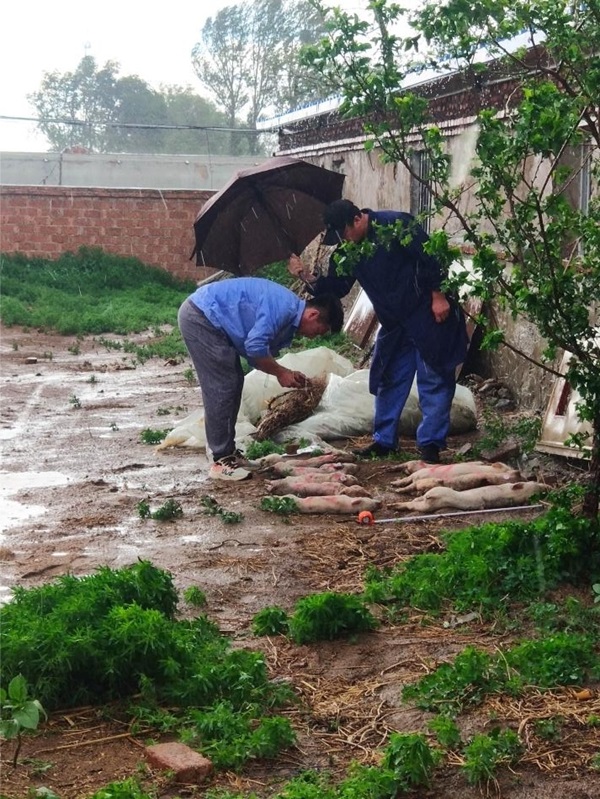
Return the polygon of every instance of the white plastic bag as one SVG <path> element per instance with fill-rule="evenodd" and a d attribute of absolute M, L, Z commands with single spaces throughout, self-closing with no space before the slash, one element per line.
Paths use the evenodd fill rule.
<path fill-rule="evenodd" d="M 334 374 L 344 376 L 350 374 L 354 368 L 350 361 L 329 348 L 323 346 L 296 353 L 288 353 L 277 361 L 287 368 L 302 372 L 308 377 L 316 377 L 322 375 Z M 273 398 L 293 389 L 286 389 L 281 386 L 275 377 L 258 370 L 253 370 L 245 376 L 240 414 L 256 425 Z"/>

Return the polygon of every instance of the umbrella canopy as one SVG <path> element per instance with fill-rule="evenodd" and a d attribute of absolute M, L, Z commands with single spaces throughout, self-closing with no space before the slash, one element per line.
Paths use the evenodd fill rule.
<path fill-rule="evenodd" d="M 298 253 L 323 229 L 322 212 L 326 205 L 341 197 L 344 175 L 293 157 L 279 156 L 268 160 L 259 166 L 239 172 L 203 206 L 194 223 L 196 246 L 194 251 L 197 264 L 225 270 L 241 276 L 251 274 L 264 265 L 286 259 L 293 253 Z"/>

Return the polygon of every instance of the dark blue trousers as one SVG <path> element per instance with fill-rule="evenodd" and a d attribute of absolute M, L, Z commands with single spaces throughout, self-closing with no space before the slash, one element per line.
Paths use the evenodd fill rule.
<path fill-rule="evenodd" d="M 390 355 L 379 378 L 375 396 L 375 409 L 373 439 L 385 447 L 396 448 L 398 440 L 398 430 L 400 417 L 416 375 L 419 403 L 422 413 L 422 420 L 417 429 L 416 439 L 419 448 L 432 443 L 440 449 L 445 448 L 450 425 L 450 412 L 455 390 L 455 369 L 435 371 L 424 361 L 416 348 L 412 344 L 406 343 Z"/>

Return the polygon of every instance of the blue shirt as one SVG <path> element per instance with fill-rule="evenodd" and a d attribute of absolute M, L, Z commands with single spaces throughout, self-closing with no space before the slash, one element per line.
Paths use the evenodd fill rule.
<path fill-rule="evenodd" d="M 239 277 L 216 282 L 200 287 L 188 298 L 206 317 L 212 325 L 226 334 L 237 352 L 250 360 L 277 355 L 281 349 L 289 346 L 299 326 L 307 303 L 288 289 L 268 279 L 253 277 Z"/>

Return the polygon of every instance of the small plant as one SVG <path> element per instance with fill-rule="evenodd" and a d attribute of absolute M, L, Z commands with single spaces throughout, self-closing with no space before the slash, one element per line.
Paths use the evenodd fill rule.
<path fill-rule="evenodd" d="M 497 729 L 488 734 L 475 735 L 470 743 L 464 750 L 465 761 L 462 767 L 470 784 L 477 784 L 495 779 L 495 773 L 502 764 L 512 764 L 520 754 L 521 748 L 518 734 L 511 730 L 501 731 Z"/>
<path fill-rule="evenodd" d="M 52 361 L 53 359 L 53 353 L 50 351 L 45 351 L 42 355 L 42 357 L 46 360 Z"/>
<path fill-rule="evenodd" d="M 596 604 L 600 603 L 600 583 L 596 583 L 592 585 L 592 590 L 594 598 L 594 603 Z"/>
<path fill-rule="evenodd" d="M 243 513 L 224 510 L 213 497 L 206 495 L 200 499 L 201 504 L 204 508 L 204 513 L 213 516 L 219 516 L 224 523 L 229 524 L 233 524 L 240 523 L 243 519 Z"/>
<path fill-rule="evenodd" d="M 401 787 L 406 789 L 429 785 L 433 771 L 439 760 L 439 754 L 431 749 L 424 735 L 418 734 L 406 734 L 392 733 L 385 751 L 383 761 L 384 767 L 390 769 Z"/>
<path fill-rule="evenodd" d="M 161 506 L 155 511 L 151 511 L 149 503 L 145 500 L 140 501 L 137 506 L 139 516 L 143 519 L 150 518 L 161 521 L 169 521 L 183 516 L 183 510 L 180 503 L 170 498 Z"/>
<path fill-rule="evenodd" d="M 79 355 L 81 352 L 81 348 L 79 344 L 80 343 L 78 343 L 71 345 L 68 349 L 68 351 L 74 355 Z"/>
<path fill-rule="evenodd" d="M 536 735 L 540 738 L 550 741 L 555 741 L 560 740 L 562 732 L 562 719 L 554 717 L 545 719 L 543 718 L 537 719 L 534 723 L 534 730 Z"/>
<path fill-rule="evenodd" d="M 110 427 L 110 429 L 114 432 L 119 430 L 119 429 L 118 425 L 114 422 L 111 422 Z"/>
<path fill-rule="evenodd" d="M 95 376 L 97 375 L 92 374 L 88 379 L 86 382 L 92 384 L 94 384 L 98 383 L 98 378 Z"/>
<path fill-rule="evenodd" d="M 81 408 L 81 402 L 79 398 L 74 394 L 72 394 L 69 399 L 69 402 L 74 409 L 78 409 Z"/>
<path fill-rule="evenodd" d="M 16 767 L 22 742 L 22 732 L 29 730 L 36 730 L 39 724 L 41 715 L 46 719 L 46 714 L 39 701 L 28 696 L 27 683 L 24 676 L 20 674 L 12 678 L 8 685 L 8 690 L 0 689 L 0 736 L 8 740 L 16 738 L 17 742 L 13 758 L 13 767 Z"/>
<path fill-rule="evenodd" d="M 205 592 L 195 586 L 191 586 L 184 590 L 183 595 L 185 601 L 189 604 L 195 607 L 202 607 L 206 605 L 207 600 Z"/>
<path fill-rule="evenodd" d="M 140 435 L 141 441 L 146 444 L 154 445 L 161 443 L 165 439 L 169 432 L 168 430 L 161 430 L 157 429 L 145 428 Z"/>
<path fill-rule="evenodd" d="M 137 779 L 133 778 L 129 778 L 122 781 L 112 782 L 108 785 L 93 794 L 89 799 L 153 799 L 153 795 L 146 792 L 141 788 Z"/>
<path fill-rule="evenodd" d="M 444 715 L 438 715 L 429 722 L 429 727 L 435 734 L 440 745 L 447 749 L 457 749 L 461 743 L 461 738 L 460 731 L 454 720 L 448 716 Z"/>
<path fill-rule="evenodd" d="M 332 640 L 339 637 L 373 629 L 378 625 L 362 599 L 354 595 L 341 593 L 325 592 L 308 596 L 298 601 L 293 614 L 289 620 L 290 635 L 295 642 L 300 644 L 323 640 Z"/>
<path fill-rule="evenodd" d="M 13 351 L 17 351 L 19 350 L 19 346 L 17 342 L 13 340 L 12 345 L 12 349 Z"/>
<path fill-rule="evenodd" d="M 253 633 L 258 636 L 279 635 L 287 634 L 289 627 L 289 621 L 287 613 L 280 607 L 274 606 L 264 608 L 254 616 L 252 624 Z"/>
<path fill-rule="evenodd" d="M 157 415 L 159 416 L 163 416 L 170 415 L 171 412 L 169 408 L 159 407 L 157 410 Z"/>
<path fill-rule="evenodd" d="M 183 376 L 187 383 L 194 386 L 197 382 L 196 375 L 192 368 L 189 368 L 184 371 Z"/>
<path fill-rule="evenodd" d="M 245 451 L 245 456 L 250 460 L 257 460 L 270 454 L 285 454 L 285 447 L 267 439 L 263 441 L 253 441 L 248 444 Z"/>
<path fill-rule="evenodd" d="M 290 497 L 269 496 L 261 498 L 260 509 L 278 514 L 286 518 L 293 514 L 298 513 L 298 508 L 296 502 Z"/>

